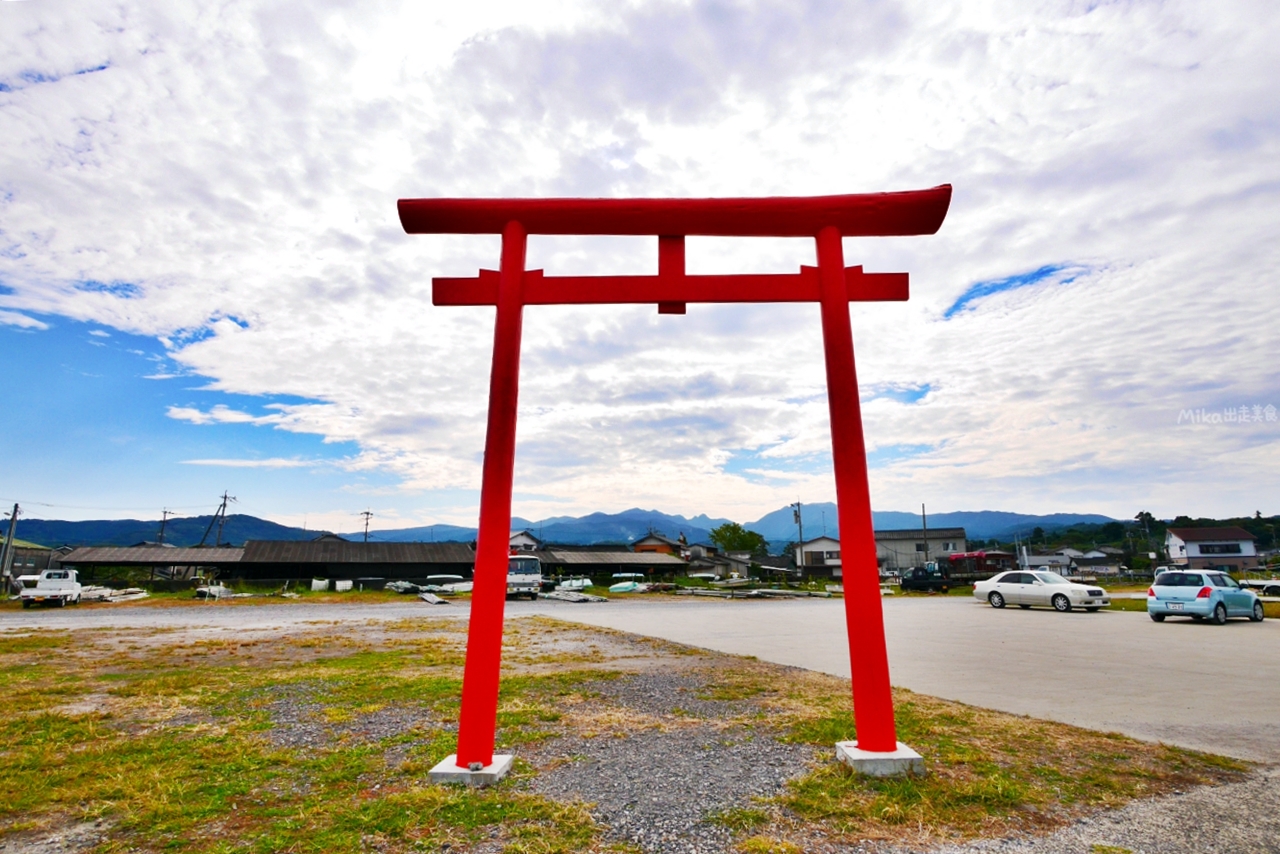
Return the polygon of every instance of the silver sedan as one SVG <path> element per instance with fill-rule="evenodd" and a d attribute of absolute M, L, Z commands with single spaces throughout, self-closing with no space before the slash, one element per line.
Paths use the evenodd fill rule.
<path fill-rule="evenodd" d="M 1072 582 L 1054 572 L 1046 571 L 1009 571 L 974 585 L 974 598 L 986 601 L 996 608 L 1003 608 L 1007 604 L 1015 604 L 1024 609 L 1034 606 L 1049 606 L 1060 612 L 1068 612 L 1079 606 L 1092 613 L 1111 603 L 1106 591 L 1100 588 Z"/>

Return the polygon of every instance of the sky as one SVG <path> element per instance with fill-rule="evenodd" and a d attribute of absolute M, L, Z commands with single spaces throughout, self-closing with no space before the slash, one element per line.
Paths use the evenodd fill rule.
<path fill-rule="evenodd" d="M 845 239 L 845 263 L 911 274 L 911 301 L 851 307 L 874 507 L 883 510 L 980 510 L 1215 516 L 1276 512 L 1280 472 L 1280 94 L 1280 6 L 1272 2 L 830 2 L 826 0 L 639 2 L 81 2 L 0 2 L 0 348 L 5 357 L 0 427 L 7 449 L 0 498 L 39 518 L 143 518 L 212 512 L 224 490 L 238 499 L 231 510 L 307 527 L 354 530 L 371 509 L 375 528 L 476 523 L 494 310 L 430 305 L 431 278 L 497 268 L 498 237 L 404 235 L 395 200 L 408 197 L 728 197 L 872 192 L 954 185 L 952 208 L 937 236 Z M 790 502 L 834 499 L 826 393 L 817 305 L 691 305 L 683 317 L 640 305 L 526 308 L 513 512 L 528 519 L 645 507 L 749 521 Z M 656 239 L 531 237 L 527 265 L 553 274 L 654 273 Z M 791 272 L 815 259 L 812 239 L 688 238 L 690 273 Z"/>

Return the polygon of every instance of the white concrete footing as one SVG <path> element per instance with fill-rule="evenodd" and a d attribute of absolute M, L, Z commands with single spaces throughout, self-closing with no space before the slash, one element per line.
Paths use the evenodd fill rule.
<path fill-rule="evenodd" d="M 901 742 L 897 742 L 896 750 L 888 752 L 873 752 L 859 749 L 856 742 L 839 742 L 835 745 L 837 759 L 853 768 L 858 773 L 876 777 L 915 776 L 924 776 L 926 772 L 924 761 L 920 754 Z"/>
<path fill-rule="evenodd" d="M 460 783 L 476 787 L 482 787 L 494 784 L 500 780 L 512 769 L 513 755 L 494 755 L 490 764 L 474 770 L 458 766 L 456 753 L 447 757 L 430 770 L 428 779 L 433 783 Z"/>

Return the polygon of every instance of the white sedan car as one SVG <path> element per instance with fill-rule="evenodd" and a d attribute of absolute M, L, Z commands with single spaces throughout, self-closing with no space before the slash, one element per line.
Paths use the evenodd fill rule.
<path fill-rule="evenodd" d="M 977 582 L 974 586 L 974 595 L 977 599 L 986 601 L 996 608 L 1003 608 L 1007 604 L 1015 604 L 1024 609 L 1034 606 L 1049 606 L 1060 612 L 1068 612 L 1079 606 L 1092 613 L 1111 603 L 1106 591 L 1100 588 L 1072 582 L 1052 571 L 1006 571 L 988 580 Z"/>

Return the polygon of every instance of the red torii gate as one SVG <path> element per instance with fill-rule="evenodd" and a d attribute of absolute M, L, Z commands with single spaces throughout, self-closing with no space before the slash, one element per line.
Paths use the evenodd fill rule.
<path fill-rule="evenodd" d="M 500 271 L 481 270 L 476 278 L 433 278 L 433 304 L 497 307 L 471 616 L 462 690 L 458 751 L 432 770 L 432 779 L 483 784 L 500 778 L 510 766 L 510 757 L 494 757 L 514 462 L 522 313 L 524 305 L 657 303 L 659 313 L 683 314 L 688 302 L 819 302 L 823 330 L 857 743 L 837 745 L 843 759 L 854 751 L 873 760 L 864 766 L 876 773 L 875 757 L 895 755 L 902 747 L 896 738 L 848 302 L 908 299 L 908 273 L 864 273 L 861 267 L 844 267 L 843 236 L 898 236 L 934 234 L 940 227 L 949 207 L 952 187 L 946 184 L 929 190 L 835 196 L 708 199 L 401 199 L 397 206 L 406 233 L 502 234 Z M 660 270 L 656 276 L 551 276 L 525 268 L 527 235 L 657 235 Z M 686 236 L 815 237 L 818 264 L 791 274 L 687 275 L 684 269 Z M 893 769 L 920 767 L 909 762 Z"/>

